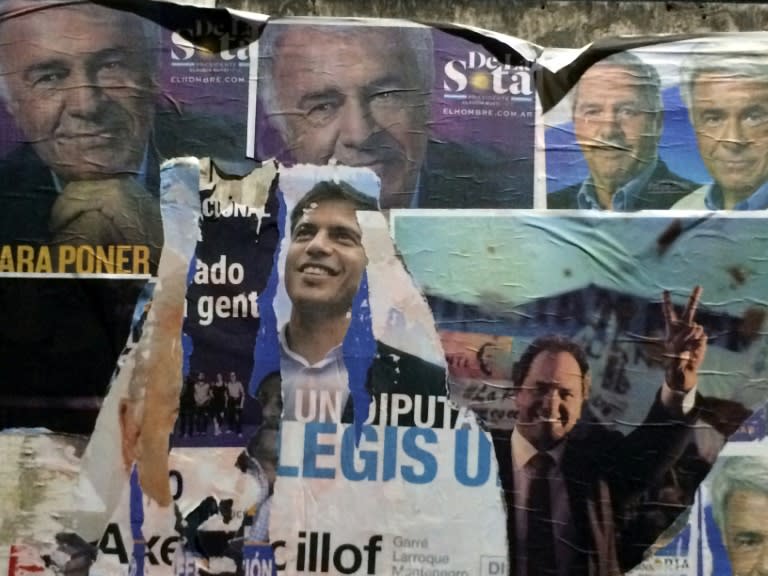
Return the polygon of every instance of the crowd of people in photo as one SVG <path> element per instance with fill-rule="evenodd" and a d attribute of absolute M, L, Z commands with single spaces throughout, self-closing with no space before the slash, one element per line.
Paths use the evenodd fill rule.
<path fill-rule="evenodd" d="M 242 435 L 242 416 L 245 399 L 244 387 L 236 372 L 232 371 L 225 382 L 222 372 L 217 373 L 213 380 L 208 380 L 204 372 L 189 375 L 184 384 L 181 397 L 176 433 L 181 436 L 207 435 L 212 432 L 217 436 L 225 433 Z"/>

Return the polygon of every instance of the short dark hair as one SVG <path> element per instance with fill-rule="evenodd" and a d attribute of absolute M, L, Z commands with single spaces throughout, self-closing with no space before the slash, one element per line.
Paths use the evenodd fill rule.
<path fill-rule="evenodd" d="M 347 202 L 354 206 L 356 210 L 365 210 L 374 211 L 378 209 L 375 199 L 361 192 L 346 182 L 320 181 L 314 185 L 306 195 L 302 197 L 293 209 L 290 218 L 290 230 L 292 234 L 303 214 L 314 205 L 327 201 L 342 201 Z"/>
<path fill-rule="evenodd" d="M 530 370 L 532 363 L 540 353 L 547 352 L 555 354 L 563 352 L 571 354 L 576 361 L 580 369 L 582 380 L 582 391 L 586 396 L 589 385 L 589 365 L 586 354 L 578 344 L 562 336 L 556 335 L 545 335 L 534 340 L 526 349 L 514 367 L 513 376 L 513 387 L 516 389 L 521 387 Z"/>

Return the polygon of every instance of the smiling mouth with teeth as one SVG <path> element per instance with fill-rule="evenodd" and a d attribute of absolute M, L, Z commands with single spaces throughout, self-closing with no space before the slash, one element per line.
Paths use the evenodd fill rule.
<path fill-rule="evenodd" d="M 551 424 L 559 423 L 564 425 L 566 423 L 566 419 L 558 417 L 552 417 L 548 418 L 544 417 L 540 417 L 538 422 L 545 423 L 553 423 Z"/>
<path fill-rule="evenodd" d="M 333 270 L 327 267 L 318 265 L 311 264 L 308 264 L 301 266 L 300 271 L 301 273 L 314 276 L 335 276 L 337 273 Z"/>

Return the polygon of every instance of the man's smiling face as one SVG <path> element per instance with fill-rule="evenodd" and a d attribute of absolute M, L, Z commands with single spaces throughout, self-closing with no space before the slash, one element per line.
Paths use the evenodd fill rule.
<path fill-rule="evenodd" d="M 274 64 L 274 81 L 279 110 L 272 112 L 285 118 L 287 142 L 296 160 L 301 163 L 325 164 L 331 161 L 350 166 L 369 167 L 381 178 L 381 207 L 407 207 L 416 187 L 418 173 L 426 151 L 429 92 L 415 62 L 415 57 L 403 43 L 397 30 L 372 29 L 358 32 L 296 27 L 284 33 L 280 40 Z"/>
<path fill-rule="evenodd" d="M 295 225 L 286 257 L 285 276 L 286 290 L 295 308 L 303 309 L 312 314 L 320 312 L 328 316 L 345 315 L 351 308 L 354 297 L 357 292 L 367 260 L 362 244 L 362 233 L 357 221 L 355 205 L 345 200 L 326 200 L 310 205 Z"/>
<path fill-rule="evenodd" d="M 155 91 L 151 53 L 139 19 L 119 11 L 92 4 L 76 4 L 50 7 L 43 10 L 29 10 L 3 24 L 0 57 L 6 92 L 6 105 L 25 137 L 48 167 L 67 180 L 90 180 L 137 173 L 143 160 L 152 125 Z"/>
<path fill-rule="evenodd" d="M 584 377 L 577 361 L 571 353 L 544 350 L 536 355 L 524 380 L 518 389 L 516 400 L 519 411 L 517 425 L 522 435 L 539 451 L 549 450 L 566 438 L 579 420 L 585 398 Z"/>

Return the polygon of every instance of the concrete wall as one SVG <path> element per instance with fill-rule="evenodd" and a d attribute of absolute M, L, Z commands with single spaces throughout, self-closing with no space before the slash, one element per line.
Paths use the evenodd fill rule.
<path fill-rule="evenodd" d="M 581 47 L 598 38 L 621 35 L 664 34 L 763 30 L 768 27 L 768 4 L 748 3 L 699 2 L 604 2 L 493 0 L 327 0 L 216 0 L 217 6 L 248 10 L 274 15 L 293 15 L 399 17 L 432 22 L 437 21 L 470 24 L 526 39 L 541 45 L 564 47 Z"/>

